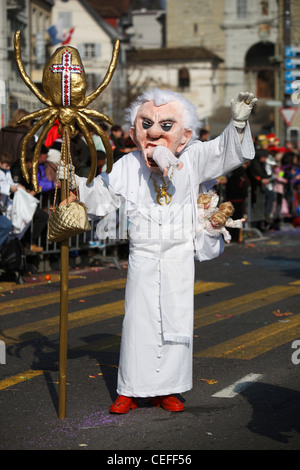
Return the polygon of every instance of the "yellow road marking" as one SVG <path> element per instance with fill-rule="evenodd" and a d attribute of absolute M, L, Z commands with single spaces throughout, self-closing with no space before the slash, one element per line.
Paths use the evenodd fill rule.
<path fill-rule="evenodd" d="M 10 377 L 1 381 L 0 382 L 0 390 L 7 388 L 12 386 L 30 379 L 37 376 L 42 375 L 44 371 L 42 370 L 28 370 L 28 371 L 20 373 L 20 374 Z"/>
<path fill-rule="evenodd" d="M 24 284 L 17 284 L 14 282 L 10 281 L 6 281 L 0 282 L 0 293 L 2 293 L 13 290 L 23 289 L 30 288 L 34 286 L 38 286 L 41 285 L 48 284 L 49 281 L 45 279 L 45 274 L 40 274 L 36 275 L 37 282 L 28 282 Z M 59 282 L 60 280 L 60 274 L 50 274 L 52 283 Z M 79 278 L 82 276 L 79 274 L 70 274 L 68 279 L 74 279 Z"/>
<path fill-rule="evenodd" d="M 8 314 L 35 308 L 60 302 L 60 291 L 58 286 L 58 291 L 45 294 L 28 297 L 26 298 L 18 299 L 0 303 L 0 310 L 1 308 L 0 316 Z M 125 287 L 126 283 L 126 279 L 117 279 L 119 280 L 108 281 L 69 289 L 68 299 L 73 300 L 82 297 L 99 294 L 105 292 L 115 289 L 121 289 Z"/>
<path fill-rule="evenodd" d="M 215 282 L 211 282 L 197 281 L 195 284 L 194 289 L 194 293 L 195 295 L 226 287 L 232 285 L 233 285 L 233 283 Z"/>
<path fill-rule="evenodd" d="M 55 292 L 18 299 L 0 303 L 0 316 L 36 308 L 60 302 L 60 291 L 58 285 L 58 290 Z M 126 288 L 126 279 L 124 278 L 116 280 L 103 282 L 69 289 L 68 299 L 72 300 L 83 297 L 100 294 L 104 292 L 108 292 L 109 290 Z M 231 285 L 230 283 L 214 282 L 206 282 L 200 281 L 195 284 L 195 294 L 199 294 L 205 292 L 225 287 Z"/>
<path fill-rule="evenodd" d="M 26 324 L 5 330 L 0 335 L 0 339 L 4 341 L 7 346 L 20 342 L 29 341 L 42 336 L 49 336 L 59 332 L 59 315 L 42 320 Z M 87 309 L 71 313 L 68 316 L 68 329 L 77 327 L 114 317 L 124 314 L 124 300 L 112 303 L 94 307 Z"/>
<path fill-rule="evenodd" d="M 231 315 L 236 316 L 265 306 L 271 303 L 277 302 L 285 298 L 300 294 L 300 287 L 292 285 L 293 286 L 274 286 L 222 302 L 210 306 L 195 310 L 194 328 L 199 328 L 225 319 L 227 315 Z M 215 315 L 220 315 L 219 317 Z"/>
<path fill-rule="evenodd" d="M 276 322 L 261 328 L 211 347 L 203 351 L 194 354 L 195 357 L 220 357 L 224 358 L 249 360 L 284 344 L 300 336 L 300 313 L 294 317 L 289 317 L 289 322 Z"/>
<path fill-rule="evenodd" d="M 195 315 L 195 328 L 197 328 L 224 320 L 227 317 L 217 317 L 215 313 L 220 312 L 223 314 L 229 313 L 235 315 L 244 313 L 293 295 L 300 293 L 300 288 L 295 286 L 273 286 L 273 287 L 223 302 L 211 306 L 196 310 Z M 38 321 L 22 325 L 5 330 L 0 334 L 0 338 L 4 341 L 7 346 L 17 343 L 27 341 L 43 336 L 49 336 L 53 334 L 57 334 L 59 330 L 59 316 L 55 316 Z M 124 312 L 124 300 L 115 302 L 82 310 L 68 314 L 68 329 L 77 327 L 122 315 Z"/>
<path fill-rule="evenodd" d="M 58 333 L 59 329 L 59 316 L 55 316 L 46 319 L 22 325 L 4 330 L 0 336 L 7 346 L 17 343 L 28 341 L 41 337 L 42 335 L 47 336 Z M 124 311 L 124 300 L 115 302 L 82 310 L 68 314 L 68 329 L 77 327 L 117 316 L 123 315 Z M 70 289 L 69 294 L 69 299 L 79 298 L 77 297 L 100 293 L 111 289 L 124 287 L 126 280 L 122 279 L 118 281 L 110 281 L 78 288 Z M 14 304 L 10 309 L 8 313 L 25 310 L 44 305 L 48 305 L 59 301 L 59 293 L 51 293 L 44 296 L 36 296 L 30 299 L 19 299 L 29 301 L 21 306 L 19 301 L 18 306 Z M 206 282 L 198 281 L 195 286 L 195 294 L 201 293 L 230 285 L 229 283 L 220 283 Z M 1 313 L 4 314 L 8 312 L 6 311 Z"/>
<path fill-rule="evenodd" d="M 195 328 L 226 319 L 226 317 L 215 317 L 217 311 L 224 315 L 228 312 L 235 315 L 247 312 L 265 305 L 299 293 L 300 289 L 292 285 L 298 286 L 300 281 L 295 281 L 289 286 L 276 286 L 223 302 L 201 309 L 197 309 L 195 313 Z M 222 344 L 222 349 L 227 343 L 227 357 L 232 357 L 233 352 L 240 353 L 245 343 L 250 345 L 255 352 L 248 351 L 247 356 L 243 353 L 242 358 L 250 359 L 274 347 L 273 339 L 276 338 L 276 345 L 283 344 L 292 339 L 299 336 L 300 315 L 296 315 L 289 323 L 276 323 L 242 336 L 237 344 L 233 339 Z M 45 335 L 58 334 L 59 326 L 59 317 L 57 316 L 41 321 L 34 322 L 19 327 L 7 329 L 1 337 L 7 346 L 24 341 L 24 334 L 28 340 Z M 76 327 L 121 315 L 124 311 L 124 300 L 72 313 L 68 317 L 68 328 Z M 28 371 L 0 382 L 0 390 L 43 373 L 43 371 Z M 79 349 L 94 350 L 107 349 L 115 346 L 120 340 L 120 334 L 116 337 L 100 340 L 92 344 L 79 347 Z M 205 283 L 201 281 L 195 285 L 195 294 L 231 285 L 227 283 Z M 214 350 L 217 346 L 195 354 L 196 357 L 207 357 L 208 351 L 210 356 L 213 357 Z M 86 293 L 89 286 L 83 286 Z M 253 335 L 259 339 L 253 341 Z M 289 330 L 293 329 L 292 336 Z M 95 286 L 99 289 L 99 283 Z"/>

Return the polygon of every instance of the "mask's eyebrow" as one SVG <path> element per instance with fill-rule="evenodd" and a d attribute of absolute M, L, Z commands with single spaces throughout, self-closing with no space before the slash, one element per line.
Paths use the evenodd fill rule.
<path fill-rule="evenodd" d="M 161 123 L 168 122 L 175 123 L 176 121 L 176 119 L 172 118 L 165 118 L 163 119 L 162 119 L 158 122 Z"/>
<path fill-rule="evenodd" d="M 145 114 L 142 114 L 138 117 L 142 120 L 147 120 L 153 122 L 153 121 L 150 117 Z"/>

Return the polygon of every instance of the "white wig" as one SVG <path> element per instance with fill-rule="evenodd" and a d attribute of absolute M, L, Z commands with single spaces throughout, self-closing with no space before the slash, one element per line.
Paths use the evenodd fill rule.
<path fill-rule="evenodd" d="M 198 139 L 198 134 L 201 124 L 195 106 L 188 100 L 180 94 L 169 90 L 163 90 L 156 88 L 153 89 L 145 92 L 136 99 L 126 111 L 127 113 L 127 119 L 131 126 L 133 126 L 135 121 L 139 106 L 148 101 L 152 101 L 156 106 L 164 105 L 172 101 L 176 101 L 183 107 L 184 111 L 184 120 L 185 128 L 193 131 L 192 137 L 189 141 L 190 145 L 194 140 Z"/>

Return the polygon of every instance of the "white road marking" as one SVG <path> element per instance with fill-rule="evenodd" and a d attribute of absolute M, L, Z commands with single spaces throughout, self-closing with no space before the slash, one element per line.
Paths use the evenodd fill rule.
<path fill-rule="evenodd" d="M 211 396 L 213 397 L 222 398 L 232 398 L 239 394 L 241 391 L 249 386 L 254 382 L 258 381 L 259 379 L 263 377 L 261 374 L 254 374 L 252 373 L 248 375 L 237 381 L 228 387 L 227 387 Z"/>

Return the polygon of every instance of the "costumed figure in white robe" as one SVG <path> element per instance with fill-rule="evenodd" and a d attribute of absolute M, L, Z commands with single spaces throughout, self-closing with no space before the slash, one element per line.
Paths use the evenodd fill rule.
<path fill-rule="evenodd" d="M 194 256 L 202 260 L 217 256 L 220 252 L 219 246 L 211 243 L 211 236 L 205 241 L 203 232 L 196 237 L 197 198 L 200 191 L 208 191 L 214 184 L 214 179 L 242 165 L 245 160 L 254 158 L 254 148 L 247 120 L 257 99 L 250 93 L 240 93 L 237 100 L 231 100 L 233 118 L 221 135 L 213 140 L 202 142 L 197 139 L 200 124 L 195 107 L 180 94 L 165 90 L 154 89 L 143 94 L 129 109 L 130 135 L 139 150 L 125 155 L 114 164 L 110 174 L 102 173 L 87 187 L 85 178 L 76 176 L 81 201 L 86 205 L 88 215 L 103 216 L 125 204 L 129 225 L 129 257 L 125 301 L 125 316 L 123 322 L 117 389 L 118 397 L 109 410 L 113 413 L 125 413 L 137 407 L 137 398 L 142 397 L 152 397 L 152 404 L 171 411 L 183 411 L 183 403 L 175 395 L 192 389 L 193 324 L 194 298 Z"/>

